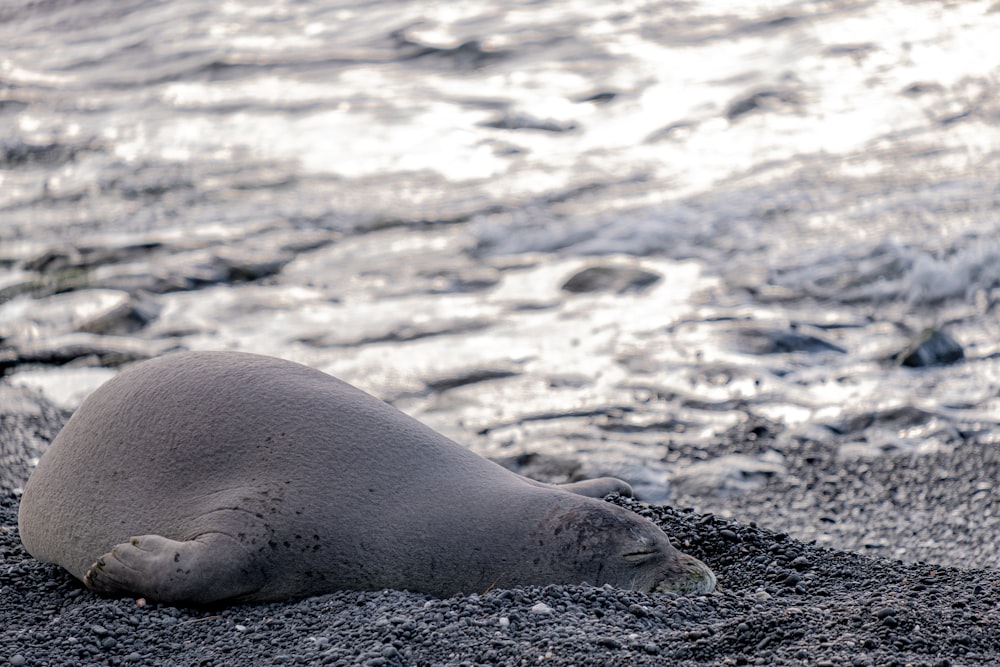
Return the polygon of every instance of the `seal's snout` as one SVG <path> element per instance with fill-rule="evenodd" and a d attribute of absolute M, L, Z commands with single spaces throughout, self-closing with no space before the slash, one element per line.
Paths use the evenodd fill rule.
<path fill-rule="evenodd" d="M 705 563 L 689 555 L 681 553 L 679 557 L 680 575 L 669 578 L 657 584 L 654 589 L 655 592 L 670 592 L 687 595 L 691 594 L 695 595 L 710 593 L 715 589 L 717 581 L 714 573 Z"/>

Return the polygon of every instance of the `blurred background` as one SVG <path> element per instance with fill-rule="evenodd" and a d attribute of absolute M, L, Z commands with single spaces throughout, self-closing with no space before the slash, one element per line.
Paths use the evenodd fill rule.
<path fill-rule="evenodd" d="M 410 2 L 130 0 L 7 0 L 0 9 L 0 348 L 9 412 L 46 404 L 68 414 L 88 392 L 130 363 L 175 349 L 235 349 L 285 357 L 320 368 L 372 392 L 462 443 L 526 475 L 556 482 L 609 473 L 631 481 L 639 497 L 757 521 L 807 540 L 907 559 L 936 558 L 963 565 L 997 565 L 994 550 L 952 553 L 962 533 L 992 525 L 1000 419 L 1000 5 L 993 1 L 560 2 Z"/>

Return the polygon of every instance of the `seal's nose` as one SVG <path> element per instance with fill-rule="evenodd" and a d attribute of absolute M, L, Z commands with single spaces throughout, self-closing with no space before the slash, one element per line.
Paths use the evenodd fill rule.
<path fill-rule="evenodd" d="M 715 575 L 705 563 L 689 555 L 681 553 L 679 559 L 683 574 L 678 577 L 671 578 L 659 583 L 654 590 L 658 592 L 671 592 L 681 594 L 704 594 L 712 592 L 716 586 L 717 580 Z"/>

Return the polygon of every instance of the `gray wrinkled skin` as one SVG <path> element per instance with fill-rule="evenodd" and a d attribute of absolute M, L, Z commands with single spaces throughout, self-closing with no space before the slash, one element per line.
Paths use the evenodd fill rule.
<path fill-rule="evenodd" d="M 19 526 L 24 546 L 37 559 L 61 565 L 95 591 L 107 595 L 137 595 L 164 602 L 203 604 L 242 600 L 284 600 L 342 589 L 398 588 L 444 596 L 520 585 L 586 583 L 646 591 L 709 592 L 716 580 L 706 565 L 675 550 L 664 533 L 646 519 L 590 496 L 628 488 L 622 481 L 601 479 L 558 488 L 527 480 L 467 450 L 379 400 L 322 372 L 284 360 L 233 352 L 170 354 L 130 369 L 95 391 L 61 431 L 28 481 L 20 507 Z"/>

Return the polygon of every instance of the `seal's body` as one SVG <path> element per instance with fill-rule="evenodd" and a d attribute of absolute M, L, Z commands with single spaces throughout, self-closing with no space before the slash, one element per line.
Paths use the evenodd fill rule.
<path fill-rule="evenodd" d="M 164 602 L 201 604 L 243 600 L 283 600 L 342 589 L 398 588 L 441 595 L 523 585 L 558 583 L 610 584 L 628 589 L 708 592 L 715 578 L 704 564 L 675 550 L 664 533 L 647 520 L 614 505 L 579 494 L 599 495 L 628 486 L 608 478 L 559 488 L 528 480 L 467 450 L 374 397 L 320 371 L 285 360 L 233 352 L 177 353 L 142 363 L 120 374 L 89 396 L 53 442 L 26 485 L 18 515 L 22 541 L 33 557 L 63 566 L 93 590 L 110 595 L 133 594 Z"/>

